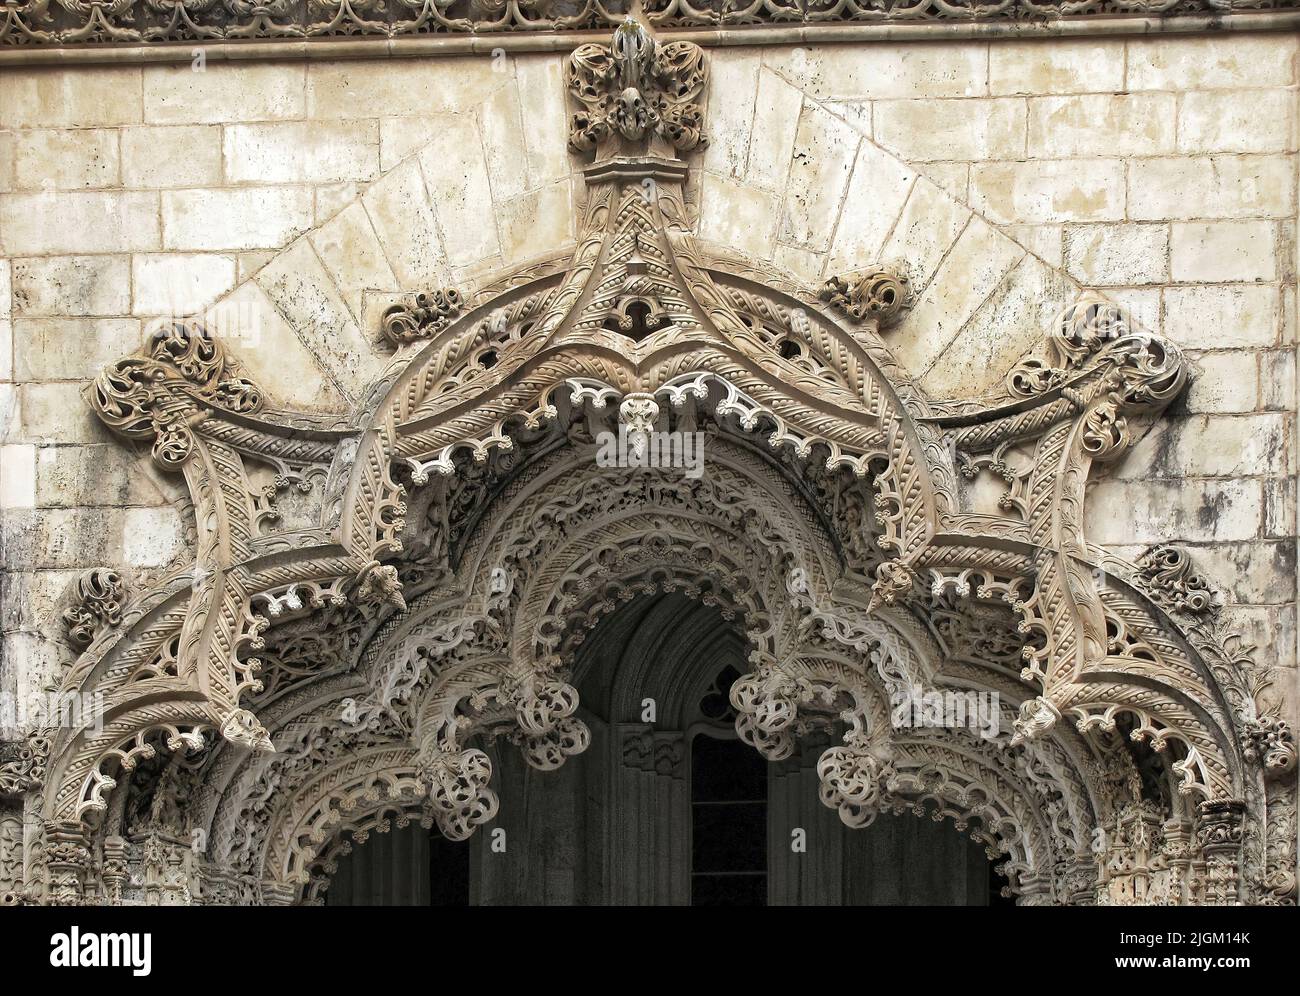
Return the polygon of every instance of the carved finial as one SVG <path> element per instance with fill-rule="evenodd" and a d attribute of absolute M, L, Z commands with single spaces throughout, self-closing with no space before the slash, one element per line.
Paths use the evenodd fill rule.
<path fill-rule="evenodd" d="M 413 306 L 401 304 L 395 305 L 386 310 L 382 318 L 382 327 L 385 337 L 395 345 L 399 346 L 423 339 L 431 339 L 448 327 L 463 309 L 463 299 L 460 291 L 450 288 L 443 288 L 431 292 L 417 295 Z"/>
<path fill-rule="evenodd" d="M 844 312 L 853 320 L 875 319 L 882 328 L 898 323 L 905 310 L 911 307 L 910 285 L 906 276 L 881 266 L 872 266 L 853 277 L 832 276 L 824 285 L 819 295 L 821 299 Z"/>
<path fill-rule="evenodd" d="M 572 117 L 569 142 L 575 151 L 601 151 L 609 143 L 614 143 L 610 151 L 645 155 L 656 138 L 680 153 L 703 147 L 703 111 L 697 99 L 708 77 L 701 48 L 691 42 L 677 41 L 661 46 L 638 21 L 628 17 L 615 32 L 610 46 L 591 44 L 578 47 L 568 61 L 568 87 L 584 109 Z"/>
<path fill-rule="evenodd" d="M 217 341 L 198 322 L 174 322 L 157 330 L 139 352 L 104 369 L 94 383 L 92 404 L 99 417 L 112 429 L 130 438 L 153 438 L 153 459 L 167 470 L 178 470 L 194 451 L 193 424 L 199 402 L 242 414 L 258 410 L 264 401 L 260 391 L 247 379 L 230 376 L 227 362 Z"/>
<path fill-rule="evenodd" d="M 101 568 L 84 573 L 76 583 L 77 603 L 63 612 L 62 619 L 67 629 L 69 642 L 80 651 L 91 644 L 99 628 L 118 626 L 121 621 L 121 607 L 126 595 L 127 585 L 122 576 L 116 571 Z"/>

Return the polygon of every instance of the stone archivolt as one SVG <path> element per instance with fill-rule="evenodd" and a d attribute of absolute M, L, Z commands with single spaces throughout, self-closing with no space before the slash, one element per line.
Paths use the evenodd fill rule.
<path fill-rule="evenodd" d="M 342 846 L 392 822 L 419 819 L 460 840 L 510 804 L 493 790 L 492 744 L 513 744 L 533 768 L 553 770 L 589 744 L 571 669 L 584 637 L 618 606 L 642 595 L 676 591 L 716 608 L 750 643 L 749 671 L 729 689 L 740 737 L 770 758 L 786 757 L 809 734 L 838 737 L 817 763 L 822 800 L 855 827 L 888 810 L 950 818 L 999 857 L 1021 902 L 1294 903 L 1294 744 L 1286 725 L 1257 711 L 1251 657 L 1218 618 L 1217 600 L 1178 548 L 1161 547 L 1132 565 L 1086 544 L 1081 519 L 1089 468 L 1129 445 L 1131 417 L 1156 413 L 1183 387 L 1184 365 L 1174 345 L 1130 327 L 1112 304 L 1090 296 L 1067 310 L 1042 351 L 1011 370 L 1002 399 L 943 402 L 927 399 L 893 360 L 878 331 L 897 299 L 845 282 L 828 299 L 753 262 L 705 254 L 685 224 L 681 151 L 696 146 L 705 62 L 692 46 L 663 46 L 631 23 L 605 48 L 584 45 L 571 63 L 580 137 L 593 155 L 582 235 L 572 255 L 461 293 L 431 290 L 385 317 L 400 353 L 364 408 L 347 420 L 274 411 L 198 325 L 176 325 L 98 379 L 95 409 L 121 435 L 151 441 L 156 462 L 184 475 L 197 513 L 193 560 L 115 608 L 66 676 L 63 691 L 102 694 L 105 720 L 4 754 L 0 785 L 38 816 L 14 897 L 31 903 L 318 901 Z M 890 720 L 899 696 L 917 688 L 997 693 L 1003 730 L 990 740 L 963 729 L 898 728 Z M 706 475 L 597 466 L 597 433 L 703 432 Z M 312 524 L 295 528 L 267 517 L 255 466 L 305 486 Z M 967 485 L 989 473 L 1008 487 L 995 509 L 977 508 Z M 95 581 L 86 592 L 102 605 L 111 586 Z"/>

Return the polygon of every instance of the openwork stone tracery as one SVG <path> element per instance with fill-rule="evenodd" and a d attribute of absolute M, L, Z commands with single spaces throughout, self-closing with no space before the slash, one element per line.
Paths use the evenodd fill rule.
<path fill-rule="evenodd" d="M 316 899 L 341 845 L 392 821 L 421 819 L 462 840 L 511 804 L 496 791 L 492 753 L 509 747 L 542 772 L 562 767 L 591 743 L 572 673 L 583 642 L 620 604 L 672 592 L 715 608 L 749 643 L 749 670 L 728 691 L 739 737 L 774 761 L 814 734 L 834 739 L 816 764 L 822 801 L 855 827 L 888 810 L 948 819 L 999 857 L 1022 903 L 1294 902 L 1294 744 L 1285 722 L 1258 713 L 1250 657 L 1218 618 L 1218 598 L 1179 547 L 1161 546 L 1131 565 L 1086 544 L 1081 515 L 1090 466 L 1126 450 L 1135 417 L 1156 415 L 1183 387 L 1186 367 L 1174 345 L 1132 327 L 1113 304 L 1090 295 L 1064 311 L 1042 348 L 1009 371 L 1002 397 L 948 402 L 925 398 L 891 357 L 879 331 L 907 307 L 907 284 L 870 260 L 822 288 L 797 287 L 757 262 L 707 253 L 692 237 L 683 195 L 687 156 L 708 136 L 699 102 L 708 64 L 693 44 L 662 45 L 631 21 L 606 46 L 582 45 L 572 58 L 573 146 L 591 157 L 582 232 L 573 253 L 475 289 L 418 288 L 382 322 L 398 354 L 390 374 L 353 418 L 277 412 L 224 348 L 197 324 L 178 323 L 102 374 L 93 390 L 96 413 L 124 438 L 146 440 L 159 467 L 183 475 L 196 510 L 193 559 L 131 595 L 111 569 L 86 576 L 67 620 L 80 653 L 63 690 L 104 696 L 105 722 L 5 749 L 0 788 L 31 815 L 12 894 L 23 902 L 284 902 Z M 708 472 L 703 477 L 597 465 L 598 435 L 622 431 L 636 441 L 658 432 L 703 432 Z M 918 689 L 996 692 L 1002 732 L 988 739 L 966 729 L 898 727 L 891 714 Z M 1006 489 L 991 508 L 973 487 L 992 476 Z M 299 515 L 278 514 L 292 487 Z"/>

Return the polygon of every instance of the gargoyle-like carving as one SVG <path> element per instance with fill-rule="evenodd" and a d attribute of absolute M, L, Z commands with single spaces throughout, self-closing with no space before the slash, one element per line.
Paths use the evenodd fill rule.
<path fill-rule="evenodd" d="M 384 335 L 393 344 L 399 346 L 423 339 L 431 339 L 448 327 L 461 312 L 463 305 L 463 298 L 459 291 L 451 288 L 444 288 L 417 295 L 413 305 L 397 304 L 385 311 L 381 323 Z"/>
<path fill-rule="evenodd" d="M 273 745 L 268 734 L 251 711 L 246 709 L 239 709 L 230 713 L 225 719 L 220 728 L 221 736 L 228 742 L 257 751 L 274 751 Z"/>
<path fill-rule="evenodd" d="M 875 319 L 882 328 L 896 324 L 911 305 L 910 284 L 907 277 L 892 270 L 877 266 L 868 268 L 857 275 L 833 276 L 825 282 L 819 293 L 820 298 L 855 320 Z"/>
<path fill-rule="evenodd" d="M 356 600 L 361 604 L 380 605 L 388 605 L 400 611 L 406 607 L 398 572 L 396 566 L 380 564 L 375 561 L 363 571 L 355 595 Z"/>
<path fill-rule="evenodd" d="M 1033 739 L 1054 726 L 1061 716 L 1060 710 L 1047 698 L 1040 696 L 1023 701 L 1021 705 L 1018 718 L 1013 723 L 1014 732 L 1010 742 L 1013 747 Z"/>
<path fill-rule="evenodd" d="M 244 414 L 260 409 L 264 399 L 256 386 L 246 379 L 232 375 L 219 343 L 198 322 L 176 322 L 157 330 L 142 351 L 105 369 L 94 382 L 92 403 L 99 417 L 112 429 L 129 438 L 153 439 L 152 455 L 163 469 L 178 470 L 194 451 L 193 422 L 206 406 Z"/>
<path fill-rule="evenodd" d="M 1270 776 L 1282 776 L 1296 769 L 1297 751 L 1294 737 L 1288 723 L 1275 717 L 1257 717 L 1245 721 L 1242 739 L 1243 755 L 1249 761 L 1261 764 Z"/>
<path fill-rule="evenodd" d="M 568 86 L 585 108 L 572 117 L 569 144 L 577 151 L 592 151 L 616 135 L 630 143 L 641 143 L 651 135 L 660 137 L 680 153 L 702 146 L 703 109 L 696 100 L 708 78 L 699 46 L 681 41 L 660 45 L 639 22 L 629 18 L 616 30 L 611 46 L 591 44 L 578 47 L 569 60 Z"/>
<path fill-rule="evenodd" d="M 1200 616 L 1215 611 L 1221 606 L 1222 596 L 1209 585 L 1205 578 L 1194 572 L 1190 556 L 1186 549 L 1172 545 L 1160 545 L 1150 549 L 1137 560 L 1139 582 L 1152 599 L 1165 608 Z"/>
<path fill-rule="evenodd" d="M 881 564 L 877 571 L 877 579 L 872 589 L 872 599 L 868 610 L 873 611 L 881 605 L 892 605 L 912 591 L 916 580 L 916 574 L 907 564 L 900 560 L 891 560 Z"/>
<path fill-rule="evenodd" d="M 76 583 L 77 603 L 63 612 L 62 619 L 67 629 L 69 640 L 76 649 L 83 649 L 91 644 L 98 629 L 102 627 L 114 627 L 120 624 L 122 605 L 126 595 L 127 587 L 122 575 L 111 569 L 100 568 L 84 573 Z"/>

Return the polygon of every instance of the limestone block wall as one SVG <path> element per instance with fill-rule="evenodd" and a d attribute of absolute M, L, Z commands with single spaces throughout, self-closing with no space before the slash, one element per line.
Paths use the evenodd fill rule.
<path fill-rule="evenodd" d="M 1296 679 L 1296 35 L 1238 34 L 711 48 L 706 151 L 694 157 L 690 193 L 700 238 L 774 261 L 809 284 L 875 260 L 901 263 L 916 290 L 916 306 L 888 338 L 902 362 L 935 397 L 989 392 L 1016 358 L 1040 343 L 1057 311 L 1086 287 L 1101 291 L 1188 350 L 1196 372 L 1189 390 L 1121 463 L 1100 469 L 1089 505 L 1089 540 L 1132 554 L 1159 540 L 1186 542 L 1206 574 L 1226 589 L 1231 616 L 1280 670 L 1272 695 L 1292 695 Z M 185 550 L 184 490 L 98 424 L 82 394 L 102 365 L 135 349 L 160 317 L 202 313 L 276 405 L 340 412 L 351 408 L 391 358 L 376 317 L 401 292 L 460 285 L 571 244 L 584 187 L 567 148 L 563 53 L 491 56 L 0 68 L 0 536 L 0 691 L 29 699 L 73 657 L 56 619 L 79 570 L 110 564 L 141 580 Z"/>

